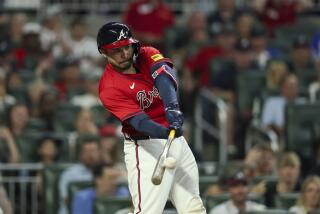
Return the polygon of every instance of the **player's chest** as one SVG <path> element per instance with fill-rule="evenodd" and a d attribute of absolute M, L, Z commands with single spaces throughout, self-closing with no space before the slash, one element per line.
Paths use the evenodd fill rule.
<path fill-rule="evenodd" d="M 159 91 L 158 90 L 153 83 L 142 80 L 134 80 L 134 79 L 127 82 L 127 90 L 130 97 L 132 99 L 139 105 L 141 109 L 146 110 L 151 107 L 161 102 L 160 97 Z"/>

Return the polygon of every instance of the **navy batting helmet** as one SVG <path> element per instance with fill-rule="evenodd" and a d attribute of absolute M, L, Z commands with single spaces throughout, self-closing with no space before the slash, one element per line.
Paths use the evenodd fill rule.
<path fill-rule="evenodd" d="M 116 22 L 109 22 L 101 27 L 97 35 L 97 45 L 100 53 L 102 49 L 110 49 L 117 48 L 131 44 L 134 44 L 135 51 L 137 51 L 139 44 L 138 40 L 132 38 L 132 34 L 129 28 L 124 24 Z"/>

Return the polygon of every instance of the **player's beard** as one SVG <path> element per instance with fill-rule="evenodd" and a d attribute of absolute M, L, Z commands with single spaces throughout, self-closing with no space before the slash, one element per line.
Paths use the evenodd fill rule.
<path fill-rule="evenodd" d="M 120 72 L 124 72 L 128 70 L 132 67 L 133 63 L 133 59 L 120 63 L 115 63 L 110 61 L 110 63 L 114 69 Z"/>

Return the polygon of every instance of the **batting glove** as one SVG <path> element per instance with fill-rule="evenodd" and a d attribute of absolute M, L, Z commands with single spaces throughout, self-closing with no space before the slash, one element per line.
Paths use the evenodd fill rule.
<path fill-rule="evenodd" d="M 166 117 L 169 123 L 169 130 L 171 129 L 175 129 L 176 131 L 176 137 L 179 137 L 183 135 L 182 127 L 184 120 L 183 114 L 179 109 L 178 105 L 171 105 L 166 108 L 165 109 Z"/>

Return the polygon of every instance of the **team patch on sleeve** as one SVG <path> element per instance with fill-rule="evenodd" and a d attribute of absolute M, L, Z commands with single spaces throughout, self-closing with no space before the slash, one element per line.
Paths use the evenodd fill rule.
<path fill-rule="evenodd" d="M 152 55 L 151 57 L 153 61 L 157 61 L 163 59 L 164 58 L 162 54 L 154 54 L 156 55 Z"/>

